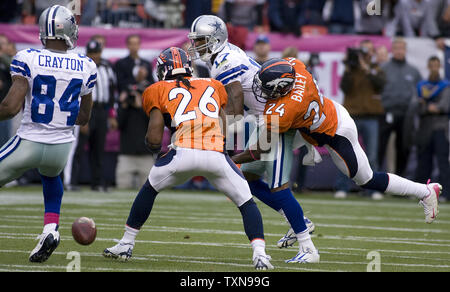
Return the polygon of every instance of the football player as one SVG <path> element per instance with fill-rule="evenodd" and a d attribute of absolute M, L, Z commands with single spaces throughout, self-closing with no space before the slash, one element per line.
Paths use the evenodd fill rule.
<path fill-rule="evenodd" d="M 162 51 L 157 60 L 157 72 L 159 81 L 146 89 L 143 94 L 143 109 L 150 118 L 145 142 L 150 152 L 155 153 L 160 153 L 164 127 L 164 114 L 169 114 L 173 124 L 176 128 L 169 151 L 157 158 L 151 170 L 147 180 L 136 197 L 127 220 L 123 237 L 117 245 L 104 250 L 103 256 L 125 260 L 131 258 L 136 236 L 149 216 L 156 196 L 162 190 L 185 182 L 195 176 L 204 176 L 220 191 L 224 193 L 239 209 L 243 219 L 244 229 L 253 249 L 253 264 L 256 269 L 272 269 L 270 257 L 266 255 L 262 220 L 260 212 L 252 197 L 249 187 L 240 170 L 231 160 L 224 150 L 224 139 L 220 119 L 224 120 L 224 108 L 227 102 L 227 94 L 224 87 L 219 81 L 208 78 L 193 78 L 191 60 L 185 51 L 179 48 L 172 47 Z"/>
<path fill-rule="evenodd" d="M 92 103 L 91 93 L 96 83 L 97 70 L 94 62 L 86 56 L 68 51 L 76 46 L 78 35 L 78 27 L 71 11 L 63 6 L 55 5 L 44 10 L 39 19 L 40 39 L 44 47 L 43 49 L 26 49 L 21 51 L 13 58 L 10 68 L 13 83 L 6 97 L 0 105 L 0 120 L 13 118 L 23 107 L 23 116 L 21 124 L 15 136 L 0 149 L 0 186 L 18 178 L 27 170 L 37 168 L 42 180 L 45 208 L 43 233 L 38 237 L 39 242 L 28 258 L 32 262 L 45 262 L 61 241 L 58 230 L 60 210 L 63 193 L 63 185 L 59 175 L 65 167 L 74 137 L 73 132 L 74 125 L 85 125 L 90 119 Z"/>
<path fill-rule="evenodd" d="M 265 126 L 269 132 L 283 133 L 292 129 L 300 132 L 307 142 L 317 146 L 323 146 L 327 149 L 338 169 L 363 188 L 405 196 L 414 196 L 418 198 L 424 209 L 426 223 L 433 223 L 438 213 L 438 199 L 443 187 L 437 183 L 420 184 L 390 173 L 372 171 L 366 155 L 358 141 L 358 134 L 354 121 L 344 107 L 325 97 L 321 94 L 314 79 L 301 61 L 293 58 L 285 59 L 272 59 L 263 64 L 261 68 L 254 78 L 253 86 L 254 94 L 260 98 L 265 98 L 267 102 L 264 113 L 265 117 Z M 306 235 L 304 238 L 299 238 L 300 248 L 298 255 L 287 262 L 306 262 L 317 257 L 318 253 L 311 241 Z M 247 150 L 231 158 L 237 163 L 250 162 L 261 157 L 263 152 L 259 146 L 255 151 Z"/>
<path fill-rule="evenodd" d="M 236 116 L 236 120 L 244 115 L 244 110 L 246 116 L 245 120 L 249 122 L 249 128 L 253 129 L 251 140 L 257 135 L 257 117 L 262 116 L 266 100 L 255 98 L 252 89 L 253 77 L 259 69 L 260 65 L 239 48 L 228 42 L 228 32 L 225 24 L 219 17 L 211 15 L 202 15 L 195 19 L 191 27 L 188 37 L 191 41 L 192 46 L 190 51 L 192 55 L 204 61 L 210 68 L 211 76 L 224 84 L 228 94 L 229 100 L 226 110 L 226 114 Z M 293 245 L 297 240 L 293 230 L 298 232 L 306 227 L 311 234 L 314 230 L 314 225 L 308 218 L 304 217 L 302 208 L 291 192 L 289 185 L 289 178 L 291 171 L 293 157 L 294 139 L 299 137 L 294 129 L 281 134 L 279 138 L 280 142 L 274 158 L 266 161 L 257 161 L 243 165 L 241 169 L 249 184 L 252 194 L 286 218 L 291 227 L 287 234 L 278 241 L 277 245 L 281 248 Z M 262 180 L 263 175 L 267 175 L 267 183 Z M 235 123 L 235 126 L 239 124 L 242 120 Z M 311 146 L 312 151 L 316 150 Z"/>

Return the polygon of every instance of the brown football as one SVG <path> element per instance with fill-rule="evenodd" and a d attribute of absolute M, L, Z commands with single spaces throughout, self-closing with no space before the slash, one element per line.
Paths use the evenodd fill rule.
<path fill-rule="evenodd" d="M 97 231 L 94 220 L 93 219 L 85 217 L 80 217 L 75 220 L 72 225 L 72 235 L 75 241 L 80 244 L 83 245 L 88 245 L 92 243 L 95 239 L 96 237 Z"/>

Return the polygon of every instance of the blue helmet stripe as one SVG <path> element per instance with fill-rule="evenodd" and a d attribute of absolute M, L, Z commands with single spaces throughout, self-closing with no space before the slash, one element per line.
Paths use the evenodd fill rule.
<path fill-rule="evenodd" d="M 199 18 L 197 18 L 192 25 L 192 27 L 191 32 L 195 32 L 196 30 L 196 26 L 198 22 Z"/>
<path fill-rule="evenodd" d="M 56 34 L 55 19 L 57 11 L 58 10 L 60 6 L 57 6 L 56 9 L 54 9 L 52 17 L 52 31 L 54 37 Z"/>
<path fill-rule="evenodd" d="M 50 8 L 47 12 L 47 14 L 45 18 L 46 19 L 45 24 L 45 33 L 46 31 L 45 35 L 48 36 L 49 33 L 48 28 L 48 17 L 50 12 Z"/>

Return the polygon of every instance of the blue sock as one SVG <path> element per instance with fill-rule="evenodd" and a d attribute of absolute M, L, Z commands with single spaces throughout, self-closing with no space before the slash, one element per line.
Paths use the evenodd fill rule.
<path fill-rule="evenodd" d="M 303 211 L 300 205 L 293 195 L 290 189 L 288 188 L 283 190 L 272 193 L 272 195 L 277 202 L 279 204 L 295 233 L 299 233 L 305 231 L 307 228 L 303 216 Z"/>
<path fill-rule="evenodd" d="M 59 218 L 62 200 L 63 194 L 64 193 L 63 184 L 60 176 L 52 177 L 48 177 L 41 174 L 41 179 L 43 187 L 44 207 L 44 225 L 52 223 L 59 224 Z"/>
<path fill-rule="evenodd" d="M 250 241 L 257 239 L 264 239 L 264 235 L 262 218 L 259 210 L 256 204 L 253 199 L 250 199 L 241 206 L 239 207 L 243 220 L 245 232 Z"/>
<path fill-rule="evenodd" d="M 151 212 L 153 205 L 155 199 L 158 193 L 150 184 L 148 180 L 147 180 L 139 192 L 133 204 L 128 218 L 126 224 L 131 227 L 135 229 L 140 229 L 145 222 L 148 218 Z"/>
<path fill-rule="evenodd" d="M 387 173 L 381 172 L 374 172 L 373 175 L 372 179 L 364 185 L 360 186 L 366 189 L 375 190 L 384 193 L 386 190 L 388 186 L 389 182 L 389 177 Z"/>
<path fill-rule="evenodd" d="M 41 179 L 43 187 L 44 205 L 45 209 L 45 213 L 54 213 L 59 214 L 60 212 L 61 204 L 64 190 L 62 181 L 60 176 L 52 177 L 48 177 L 41 174 Z"/>
<path fill-rule="evenodd" d="M 261 201 L 276 211 L 278 211 L 282 208 L 273 195 L 267 183 L 263 182 L 262 179 L 261 179 L 249 182 L 248 183 L 252 194 L 256 197 Z"/>

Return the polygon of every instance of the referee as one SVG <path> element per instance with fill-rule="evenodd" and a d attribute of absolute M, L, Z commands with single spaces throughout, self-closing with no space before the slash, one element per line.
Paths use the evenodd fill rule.
<path fill-rule="evenodd" d="M 81 162 L 87 143 L 89 150 L 88 155 L 91 172 L 91 189 L 95 191 L 107 190 L 106 182 L 103 176 L 103 161 L 106 136 L 108 129 L 108 113 L 110 108 L 113 107 L 116 82 L 115 75 L 109 62 L 101 58 L 102 50 L 102 45 L 97 40 L 91 39 L 86 46 L 86 55 L 96 63 L 97 67 L 97 84 L 92 92 L 93 104 L 91 118 L 87 126 L 80 127 L 79 132 L 78 141 L 73 159 L 72 174 L 71 180 L 72 184 L 76 189 L 79 184 L 79 180 L 81 171 Z"/>

